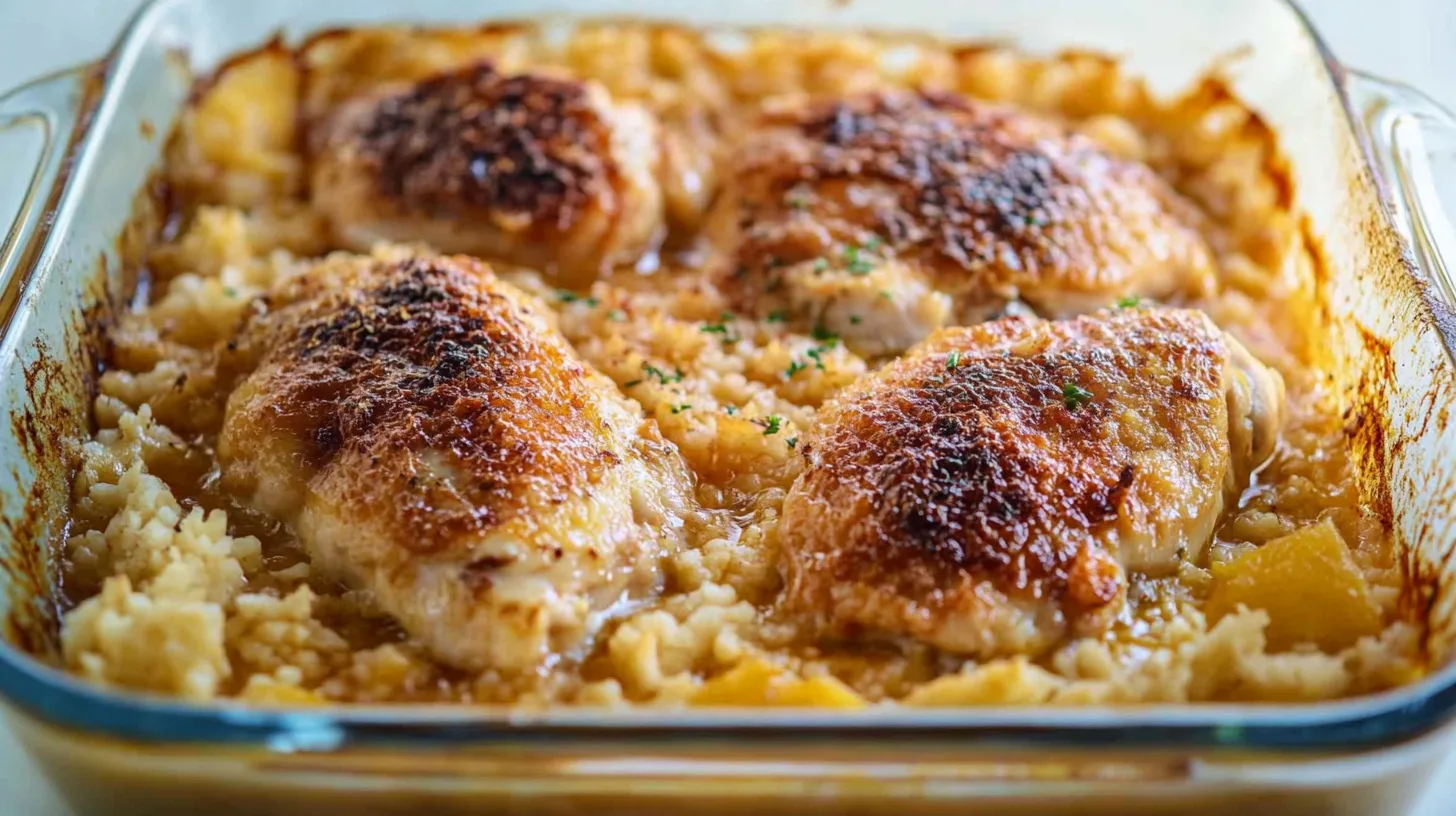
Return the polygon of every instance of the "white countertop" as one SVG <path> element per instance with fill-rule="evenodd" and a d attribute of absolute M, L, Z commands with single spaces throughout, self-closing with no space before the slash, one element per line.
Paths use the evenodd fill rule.
<path fill-rule="evenodd" d="M 1456 108 L 1456 0 L 1303 0 L 1303 4 L 1336 54 L 1347 64 L 1409 83 L 1435 96 L 1449 107 Z M 0 91 L 31 77 L 101 54 L 139 0 L 0 0 Z M 33 765 L 4 730 L 0 720 L 0 811 L 17 816 L 71 816 Z M 1456 812 L 1456 756 L 1454 752 L 1441 769 L 1414 816 L 1449 816 Z M 0 172 L 8 171 L 0 161 Z"/>

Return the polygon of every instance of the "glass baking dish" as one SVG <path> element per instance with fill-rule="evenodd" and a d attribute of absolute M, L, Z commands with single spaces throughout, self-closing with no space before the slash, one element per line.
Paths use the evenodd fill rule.
<path fill-rule="evenodd" d="M 1442 410 L 1456 399 L 1451 227 L 1442 212 L 1439 189 L 1455 190 L 1456 120 L 1415 91 L 1344 70 L 1284 0 L 1134 0 L 935 3 L 931 0 L 752 0 L 700 6 L 663 0 L 497 0 L 488 9 L 452 0 L 321 0 L 305 5 L 282 0 L 158 0 L 139 13 L 103 62 L 38 80 L 0 99 L 0 128 L 28 128 L 40 141 L 18 213 L 0 248 L 0 352 L 7 360 L 0 400 L 12 420 L 0 434 L 0 614 L 12 624 L 0 653 L 0 688 L 13 729 L 80 813 L 280 813 L 669 812 L 684 810 L 798 812 L 832 802 L 836 812 L 1061 812 L 1096 813 L 1181 812 L 1377 813 L 1403 811 L 1451 741 L 1456 705 L 1456 529 L 1456 427 Z M 1292 165 L 1296 202 L 1326 257 L 1328 299 L 1344 364 L 1337 374 L 1359 421 L 1376 423 L 1378 442 L 1361 465 L 1400 534 L 1413 583 L 1429 592 L 1431 676 L 1379 696 L 1300 706 L 1205 705 L 1075 709 L 874 710 L 852 714 L 813 711 L 515 711 L 493 708 L 363 707 L 316 710 L 204 707 L 98 690 L 44 665 L 24 652 L 49 649 L 48 563 L 41 553 L 68 490 L 63 442 L 87 428 L 89 308 L 127 295 L 117 243 L 193 76 L 281 31 L 292 38 L 333 26 L 393 22 L 463 24 L 544 16 L 628 16 L 710 26 L 762 24 L 927 31 L 957 41 L 1009 41 L 1036 53 L 1074 47 L 1115 54 L 1159 91 L 1177 91 L 1217 62 L 1235 91 L 1276 131 Z"/>

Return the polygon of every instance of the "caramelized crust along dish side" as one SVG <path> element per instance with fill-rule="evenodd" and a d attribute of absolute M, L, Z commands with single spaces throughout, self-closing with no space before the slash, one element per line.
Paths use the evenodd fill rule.
<path fill-rule="evenodd" d="M 669 27 L 600 21 L 557 31 L 528 25 L 454 31 L 356 29 L 242 55 L 200 84 L 170 140 L 163 175 L 173 216 L 138 261 L 147 292 L 110 327 L 92 438 L 80 442 L 60 600 L 63 667 L 102 686 L 187 698 L 271 705 L 401 702 L 624 706 L 934 706 L 1320 700 L 1392 688 L 1425 672 L 1420 611 L 1407 602 L 1391 532 L 1361 507 L 1325 335 L 1314 256 L 1290 207 L 1272 134 L 1213 79 L 1172 100 L 1155 99 L 1113 61 L 1081 53 L 1045 58 L 910 38 L 764 30 L 717 37 Z"/>

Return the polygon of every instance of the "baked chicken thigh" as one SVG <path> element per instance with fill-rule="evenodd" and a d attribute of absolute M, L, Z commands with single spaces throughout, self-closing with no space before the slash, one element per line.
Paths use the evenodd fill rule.
<path fill-rule="evenodd" d="M 334 255 L 279 285 L 237 336 L 234 364 L 249 373 L 229 399 L 218 451 L 224 486 L 256 508 L 290 524 L 318 569 L 372 593 L 380 605 L 442 662 L 464 669 L 526 672 L 582 646 L 619 601 L 652 593 L 660 586 L 659 561 L 681 544 L 689 481 L 675 451 L 604 376 L 584 366 L 523 294 L 495 278 L 483 263 L 464 257 L 369 257 Z"/>
<path fill-rule="evenodd" d="M 1282 415 L 1283 381 L 1196 310 L 1113 311 L 1059 322 L 1020 317 L 944 331 L 835 398 L 799 445 L 806 467 L 786 498 L 781 529 L 787 572 L 786 604 L 826 637 L 914 638 L 953 653 L 979 657 L 1038 653 L 1068 634 L 1096 635 L 1109 625 L 1122 607 L 1129 573 L 1169 574 L 1184 560 L 1199 560 L 1225 504 L 1237 499 L 1252 470 L 1272 452 Z"/>
<path fill-rule="evenodd" d="M 712 226 L 734 252 L 723 266 L 726 285 L 746 311 L 786 311 L 800 322 L 827 327 L 865 355 L 899 353 L 941 327 L 985 320 L 1019 298 L 1045 317 L 1091 312 L 1131 293 L 1157 298 L 1206 292 L 1212 279 L 1211 251 L 1195 228 L 1197 212 L 1146 165 L 1113 157 L 1089 139 L 1033 116 L 948 94 L 887 91 L 772 110 L 741 142 L 728 167 L 724 193 L 712 216 Z"/>
<path fill-rule="evenodd" d="M 377 241 L 423 242 L 440 251 L 466 253 L 553 272 L 567 286 L 588 283 L 603 267 L 635 260 L 657 240 L 663 227 L 663 194 L 655 175 L 659 153 L 657 123 L 640 105 L 614 103 L 598 84 L 538 74 L 505 75 L 488 63 L 475 63 L 412 85 L 387 87 L 379 93 L 345 103 L 320 123 L 313 132 L 311 189 L 314 206 L 330 219 L 342 243 L 364 252 Z"/>

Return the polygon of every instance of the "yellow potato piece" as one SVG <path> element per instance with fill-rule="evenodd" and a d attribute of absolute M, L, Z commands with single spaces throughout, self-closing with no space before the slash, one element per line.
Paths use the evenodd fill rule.
<path fill-rule="evenodd" d="M 1206 608 L 1210 624 L 1241 606 L 1266 611 L 1271 621 L 1266 633 L 1271 651 L 1286 650 L 1299 643 L 1312 643 L 1329 652 L 1339 651 L 1362 637 L 1380 632 L 1382 625 L 1380 612 L 1372 599 L 1369 587 L 1334 525 L 1326 520 L 1271 541 L 1229 563 L 1213 566 L 1214 586 Z"/>
<path fill-rule="evenodd" d="M 240 698 L 250 703 L 262 705 L 300 706 L 324 705 L 327 701 L 314 692 L 294 686 L 282 683 L 271 682 L 263 683 L 251 682 L 241 691 Z"/>
<path fill-rule="evenodd" d="M 265 53 L 236 64 L 220 74 L 215 85 L 203 96 L 193 115 L 192 135 L 207 160 L 232 170 L 259 174 L 266 177 L 283 177 L 296 170 L 295 148 L 300 77 L 298 69 L 289 55 L 280 51 Z"/>
<path fill-rule="evenodd" d="M 1055 675 L 1031 663 L 1024 657 L 1019 656 L 1005 661 L 995 661 L 959 674 L 944 675 L 915 689 L 904 701 L 907 705 L 927 707 L 955 707 L 985 705 L 1032 705 L 1046 702 L 1066 682 Z"/>
<path fill-rule="evenodd" d="M 746 660 L 724 674 L 707 682 L 692 699 L 692 704 L 700 706 L 745 706 L 855 708 L 864 707 L 865 701 L 857 693 L 833 677 L 796 678 L 774 665 L 762 660 Z"/>

